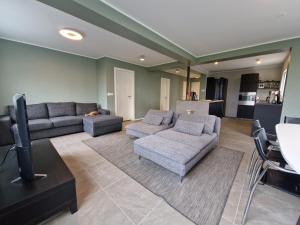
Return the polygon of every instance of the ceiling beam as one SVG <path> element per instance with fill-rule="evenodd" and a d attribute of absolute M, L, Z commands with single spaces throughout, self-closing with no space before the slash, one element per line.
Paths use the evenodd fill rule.
<path fill-rule="evenodd" d="M 92 24 L 135 42 L 179 61 L 182 63 L 186 64 L 190 61 L 194 61 L 196 58 L 185 50 L 179 47 L 163 37 L 122 13 L 118 11 L 110 6 L 99 0 L 38 0 L 38 1 L 65 12 Z"/>

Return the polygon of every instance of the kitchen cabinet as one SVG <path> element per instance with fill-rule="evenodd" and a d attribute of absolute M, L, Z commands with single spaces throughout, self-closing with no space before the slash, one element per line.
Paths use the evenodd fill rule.
<path fill-rule="evenodd" d="M 266 132 L 269 136 L 276 135 L 275 126 L 276 124 L 280 123 L 280 119 L 282 110 L 282 104 L 274 104 L 262 103 L 258 103 L 255 105 L 254 116 L 254 120 L 259 120 L 263 128 L 264 127 L 266 131 Z"/>
<path fill-rule="evenodd" d="M 256 92 L 258 87 L 259 79 L 259 74 L 255 73 L 256 74 L 244 74 L 241 76 L 240 91 L 241 92 Z"/>
<path fill-rule="evenodd" d="M 242 105 L 238 105 L 237 116 L 239 118 L 249 119 L 253 119 L 254 109 L 256 107 L 252 106 Z"/>

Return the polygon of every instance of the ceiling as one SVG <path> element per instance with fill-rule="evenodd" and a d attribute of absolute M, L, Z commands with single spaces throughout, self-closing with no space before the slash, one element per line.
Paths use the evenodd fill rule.
<path fill-rule="evenodd" d="M 34 0 L 2 0 L 0 10 L 0 37 L 11 40 L 17 41 L 48 48 L 98 59 L 105 56 L 144 66 L 152 66 L 172 62 L 175 60 L 143 46 L 100 28 L 70 15 Z M 76 29 L 82 32 L 86 35 L 82 41 L 72 41 L 64 38 L 58 34 L 59 29 L 68 27 Z M 145 61 L 141 62 L 139 59 L 141 55 L 145 55 Z"/>
<path fill-rule="evenodd" d="M 191 67 L 192 69 L 200 72 L 201 71 L 205 70 L 211 72 L 224 71 L 242 69 L 255 67 L 259 66 L 276 65 L 283 64 L 284 60 L 288 57 L 289 51 L 285 51 L 283 52 L 256 56 L 237 59 L 218 62 L 217 66 L 214 62 L 211 63 L 193 66 Z M 255 63 L 258 59 L 262 62 L 259 64 Z"/>
<path fill-rule="evenodd" d="M 163 71 L 176 75 L 183 76 L 183 77 L 187 77 L 187 71 L 181 68 L 174 68 L 170 69 L 167 69 Z M 192 78 L 199 78 L 200 76 L 200 75 L 191 71 L 190 76 Z"/>
<path fill-rule="evenodd" d="M 201 56 L 266 43 L 292 38 L 300 36 L 300 31 L 298 21 L 300 21 L 300 1 L 264 0 L 229 0 L 225 1 L 211 0 L 192 0 L 188 1 L 172 0 L 141 0 L 137 1 L 127 0 L 106 0 L 105 2 L 116 9 L 122 12 L 163 36 L 177 45 L 196 56 Z"/>

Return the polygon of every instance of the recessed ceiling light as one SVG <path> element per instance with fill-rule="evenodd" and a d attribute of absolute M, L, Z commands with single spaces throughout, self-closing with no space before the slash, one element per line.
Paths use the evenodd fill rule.
<path fill-rule="evenodd" d="M 213 63 L 216 65 L 218 65 L 220 63 L 217 61 Z"/>
<path fill-rule="evenodd" d="M 145 61 L 145 56 L 143 55 L 141 56 L 140 57 L 140 61 L 143 61 L 141 62 Z"/>
<path fill-rule="evenodd" d="M 59 30 L 59 32 L 63 37 L 73 40 L 82 40 L 83 38 L 83 34 L 78 31 L 77 31 L 73 29 L 68 28 L 64 28 L 64 29 Z"/>
<path fill-rule="evenodd" d="M 178 69 L 176 69 L 175 72 L 177 74 L 181 71 Z"/>
<path fill-rule="evenodd" d="M 261 64 L 261 60 L 260 59 L 256 59 L 256 64 Z"/>

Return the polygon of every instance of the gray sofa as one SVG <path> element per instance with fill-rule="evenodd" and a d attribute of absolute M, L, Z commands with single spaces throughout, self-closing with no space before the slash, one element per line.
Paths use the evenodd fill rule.
<path fill-rule="evenodd" d="M 62 103 L 44 103 L 28 105 L 27 104 L 28 123 L 32 141 L 33 140 L 58 136 L 74 133 L 80 132 L 84 131 L 83 127 L 83 123 L 84 115 L 93 111 L 98 111 L 100 115 L 95 117 L 101 117 L 104 115 L 109 115 L 111 111 L 99 108 L 96 103 L 84 103 L 64 102 Z M 8 106 L 9 115 L 11 121 L 12 131 L 16 132 L 15 116 L 14 107 L 12 106 Z M 120 123 L 116 124 L 112 122 L 105 124 L 107 132 L 111 132 L 116 130 L 120 130 Z M 110 118 L 106 117 L 107 121 Z M 108 126 L 111 129 L 107 129 Z"/>
<path fill-rule="evenodd" d="M 126 134 L 130 136 L 139 138 L 154 134 L 163 130 L 165 130 L 173 126 L 174 126 L 174 115 L 173 111 L 162 111 L 158 110 L 150 109 L 147 113 L 142 121 L 128 125 L 127 129 L 126 130 Z"/>
<path fill-rule="evenodd" d="M 155 134 L 144 137 L 134 141 L 134 152 L 138 155 L 154 162 L 179 175 L 181 180 L 191 170 L 193 166 L 211 150 L 218 145 L 220 132 L 221 122 L 220 118 L 210 115 L 200 116 L 202 115 L 181 115 L 173 128 L 162 131 Z"/>

